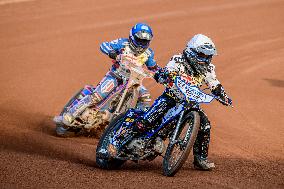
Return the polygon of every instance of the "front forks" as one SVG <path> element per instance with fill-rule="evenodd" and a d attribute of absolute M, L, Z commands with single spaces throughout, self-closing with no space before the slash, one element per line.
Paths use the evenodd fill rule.
<path fill-rule="evenodd" d="M 133 94 L 131 95 L 132 97 L 131 104 L 127 104 L 125 105 L 129 108 L 131 108 L 135 107 L 138 99 L 138 92 L 139 94 L 138 89 L 139 85 L 133 85 L 133 86 L 129 88 L 130 87 L 126 87 L 124 91 L 117 107 L 113 114 L 112 114 L 110 119 L 111 119 L 116 116 L 120 114 L 121 112 L 122 114 L 121 110 L 123 105 L 124 102 L 125 104 L 125 100 L 130 88 L 133 88 Z"/>
<path fill-rule="evenodd" d="M 171 138 L 170 144 L 173 145 L 177 143 L 180 143 L 180 141 L 176 139 L 179 129 L 180 129 L 183 116 L 184 116 L 185 110 L 183 110 L 180 114 L 179 121 L 178 119 L 177 125 L 175 129 L 172 137 Z"/>

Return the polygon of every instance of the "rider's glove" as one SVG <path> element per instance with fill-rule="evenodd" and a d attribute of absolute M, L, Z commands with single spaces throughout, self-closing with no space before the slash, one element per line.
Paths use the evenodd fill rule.
<path fill-rule="evenodd" d="M 160 69 L 156 71 L 153 77 L 156 81 L 158 84 L 160 82 L 161 78 L 162 69 Z"/>
<path fill-rule="evenodd" d="M 228 106 L 232 106 L 232 99 L 229 98 L 226 93 L 224 89 L 221 84 L 219 84 L 212 90 L 212 94 L 213 94 L 218 97 L 217 100 L 224 105 Z"/>
<path fill-rule="evenodd" d="M 157 82 L 165 85 L 172 86 L 174 82 L 174 79 L 176 75 L 176 72 L 169 72 L 167 69 L 161 68 L 155 73 L 154 78 Z"/>
<path fill-rule="evenodd" d="M 108 54 L 110 58 L 116 60 L 117 54 L 115 50 L 111 50 Z"/>

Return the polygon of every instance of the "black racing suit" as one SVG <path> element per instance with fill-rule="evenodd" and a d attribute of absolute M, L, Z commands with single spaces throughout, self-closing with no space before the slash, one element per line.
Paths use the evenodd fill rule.
<path fill-rule="evenodd" d="M 166 88 L 162 95 L 157 98 L 154 103 L 143 116 L 138 119 L 138 129 L 148 129 L 142 127 L 150 127 L 158 121 L 162 119 L 169 109 L 175 106 L 178 101 L 184 100 L 184 96 L 176 87 L 173 83 L 172 75 L 182 75 L 190 78 L 190 80 L 198 86 L 200 86 L 205 82 L 210 88 L 213 94 L 218 96 L 225 101 L 231 103 L 231 100 L 227 96 L 221 84 L 216 78 L 214 68 L 216 67 L 212 64 L 207 65 L 207 73 L 204 75 L 197 75 L 192 67 L 188 63 L 182 54 L 173 56 L 165 68 L 161 69 L 155 74 L 155 78 L 157 82 L 166 85 Z M 199 112 L 201 121 L 201 126 L 199 131 L 193 149 L 194 156 L 198 156 L 203 159 L 207 159 L 210 139 L 210 131 L 211 127 L 210 122 L 207 116 L 201 108 Z"/>

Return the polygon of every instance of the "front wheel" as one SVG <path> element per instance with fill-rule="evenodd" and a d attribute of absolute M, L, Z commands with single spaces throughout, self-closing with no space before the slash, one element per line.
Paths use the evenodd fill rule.
<path fill-rule="evenodd" d="M 96 163 L 98 166 L 99 167 L 103 169 L 117 169 L 121 167 L 125 162 L 125 160 L 121 160 L 105 157 L 100 157 L 100 151 L 107 151 L 107 149 L 109 145 L 110 139 L 112 136 L 114 129 L 122 123 L 124 119 L 125 113 L 122 113 L 113 119 L 113 120 L 109 125 L 101 137 L 97 146 L 96 153 Z"/>
<path fill-rule="evenodd" d="M 72 128 L 67 126 L 62 123 L 61 124 L 57 123 L 56 124 L 56 129 L 55 127 L 56 134 L 57 136 L 62 137 L 73 137 L 78 135 L 81 130 L 81 128 Z M 78 92 L 73 95 L 65 105 L 62 110 L 60 114 L 58 115 L 62 116 L 66 112 L 68 107 L 73 103 L 75 99 L 77 99 L 83 90 L 85 88 L 81 88 Z"/>
<path fill-rule="evenodd" d="M 166 176 L 174 176 L 177 172 L 182 166 L 188 157 L 189 154 L 192 148 L 196 138 L 200 125 L 200 118 L 199 113 L 195 111 L 191 111 L 186 115 L 186 119 L 183 121 L 175 139 L 171 138 L 164 157 L 163 162 L 163 174 Z"/>

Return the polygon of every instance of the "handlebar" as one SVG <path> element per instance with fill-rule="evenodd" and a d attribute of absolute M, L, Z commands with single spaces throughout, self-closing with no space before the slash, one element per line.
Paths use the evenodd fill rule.
<path fill-rule="evenodd" d="M 117 60 L 122 68 L 124 68 L 128 70 L 130 70 L 130 72 L 134 72 L 144 77 L 145 78 L 153 78 L 154 74 L 155 73 L 151 71 L 142 67 L 143 65 L 143 63 L 140 63 L 137 57 L 132 54 L 128 53 L 129 54 L 120 54 L 117 58 Z"/>
<path fill-rule="evenodd" d="M 188 81 L 179 76 L 175 77 L 175 85 L 178 89 L 185 97 L 187 101 L 194 101 L 198 103 L 210 103 L 215 99 L 219 101 L 223 104 L 228 106 L 232 106 L 230 103 L 226 102 L 218 97 L 212 94 L 208 94 L 203 91 L 197 86 L 188 82 Z"/>

